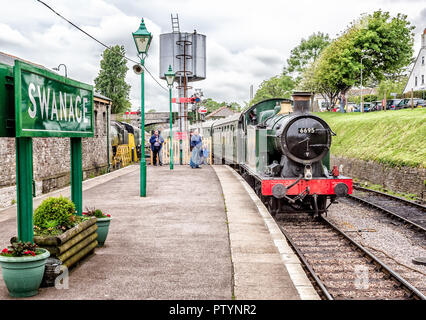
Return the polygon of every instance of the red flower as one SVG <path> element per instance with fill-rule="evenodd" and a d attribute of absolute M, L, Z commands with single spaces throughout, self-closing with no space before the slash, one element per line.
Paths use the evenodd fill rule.
<path fill-rule="evenodd" d="M 4 253 L 8 253 L 8 249 L 6 248 L 5 248 L 0 252 Z"/>
<path fill-rule="evenodd" d="M 109 214 L 107 214 L 107 217 L 111 217 L 111 215 Z"/>

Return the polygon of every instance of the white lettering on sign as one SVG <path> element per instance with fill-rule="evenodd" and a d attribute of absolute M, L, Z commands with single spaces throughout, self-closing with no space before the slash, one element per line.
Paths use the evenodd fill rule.
<path fill-rule="evenodd" d="M 86 117 L 87 108 L 86 107 L 86 103 L 88 102 L 87 98 L 83 98 L 83 121 L 84 123 L 88 123 L 88 119 Z"/>
<path fill-rule="evenodd" d="M 64 120 L 67 121 L 67 114 L 66 103 L 66 93 L 64 93 L 64 97 L 65 97 L 64 99 L 63 96 L 62 92 L 59 93 L 60 101 L 60 120 L 62 120 L 64 115 Z"/>
<path fill-rule="evenodd" d="M 72 97 L 70 94 L 70 105 L 69 103 L 70 109 L 69 107 L 68 122 L 72 121 L 71 120 L 71 115 L 73 119 L 73 122 L 75 122 L 74 109 L 72 101 Z"/>
<path fill-rule="evenodd" d="M 32 94 L 33 91 L 35 91 L 35 85 L 32 83 L 31 82 L 28 88 L 28 92 L 29 98 L 33 106 L 33 108 L 32 110 L 29 106 L 28 111 L 30 117 L 33 118 L 36 116 L 37 108 L 36 102 Z"/>
<path fill-rule="evenodd" d="M 56 116 L 56 120 L 59 120 L 57 107 L 56 100 L 55 91 L 53 91 L 52 98 L 52 105 L 51 120 L 53 120 L 53 115 L 55 114 Z"/>
<path fill-rule="evenodd" d="M 50 113 L 50 120 L 56 119 L 56 120 L 60 121 L 64 120 L 69 122 L 73 122 L 77 121 L 79 123 L 89 123 L 89 119 L 86 118 L 87 112 L 87 107 L 88 99 L 84 97 L 78 96 L 75 97 L 75 103 L 73 103 L 73 96 L 69 93 L 69 108 L 67 108 L 67 93 L 59 92 L 59 114 L 58 109 L 55 91 L 48 88 L 46 94 L 46 89 L 39 86 L 35 87 L 34 83 L 29 83 L 28 90 L 28 94 L 31 104 L 28 108 L 28 113 L 31 118 L 36 118 L 38 106 L 40 110 L 41 119 L 49 119 L 49 111 Z M 34 94 L 36 91 L 38 94 L 38 105 Z"/>
<path fill-rule="evenodd" d="M 81 111 L 79 112 L 80 116 L 78 116 L 78 104 L 80 104 L 81 100 L 80 96 L 77 96 L 75 102 L 75 111 L 77 122 L 80 123 L 82 119 L 82 113 Z"/>
<path fill-rule="evenodd" d="M 50 92 L 50 88 L 48 88 L 47 101 L 46 98 L 45 90 L 43 88 L 43 96 L 41 95 L 40 86 L 38 86 L 38 90 L 40 106 L 41 114 L 43 120 L 44 116 L 44 112 L 46 112 L 46 118 L 48 118 L 48 114 L 49 110 L 48 109 Z"/>

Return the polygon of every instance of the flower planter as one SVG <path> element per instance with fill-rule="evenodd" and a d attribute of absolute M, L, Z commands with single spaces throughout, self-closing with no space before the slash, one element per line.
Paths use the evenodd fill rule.
<path fill-rule="evenodd" d="M 68 269 L 94 250 L 98 244 L 97 239 L 97 231 L 96 218 L 91 218 L 88 220 L 84 221 L 71 229 L 58 236 L 35 236 L 34 241 L 38 246 L 47 249 L 51 254 L 54 257 L 60 260 Z"/>
<path fill-rule="evenodd" d="M 36 295 L 41 284 L 45 268 L 46 261 L 50 254 L 48 250 L 39 248 L 44 252 L 35 256 L 12 257 L 0 256 L 0 263 L 2 270 L 3 279 L 8 289 L 9 293 L 12 297 L 28 297 Z"/>
<path fill-rule="evenodd" d="M 108 234 L 111 218 L 112 217 L 108 217 L 104 218 L 97 218 L 97 222 L 96 223 L 98 227 L 97 234 L 98 232 L 97 242 L 98 240 L 98 247 L 103 246 Z"/>

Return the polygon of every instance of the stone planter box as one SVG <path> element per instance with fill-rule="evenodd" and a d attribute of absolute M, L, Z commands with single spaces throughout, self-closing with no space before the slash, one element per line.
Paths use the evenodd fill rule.
<path fill-rule="evenodd" d="M 93 217 L 83 222 L 71 229 L 58 236 L 34 236 L 34 242 L 40 247 L 47 249 L 50 253 L 52 258 L 56 258 L 60 260 L 65 267 L 69 268 L 75 264 L 87 255 L 95 250 L 98 244 L 97 239 L 97 231 L 96 218 Z"/>

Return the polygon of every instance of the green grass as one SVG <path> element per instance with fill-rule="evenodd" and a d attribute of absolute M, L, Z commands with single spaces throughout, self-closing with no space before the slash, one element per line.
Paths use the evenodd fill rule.
<path fill-rule="evenodd" d="M 347 113 L 343 114 L 331 112 L 315 113 L 329 123 L 331 128 L 337 135 L 332 138 L 332 142 L 331 153 L 336 156 L 341 156 L 349 158 L 355 158 L 363 160 L 373 160 L 391 166 L 404 166 L 426 168 L 426 109 L 417 108 L 413 110 L 407 109 L 392 111 L 382 111 L 367 113 Z"/>

